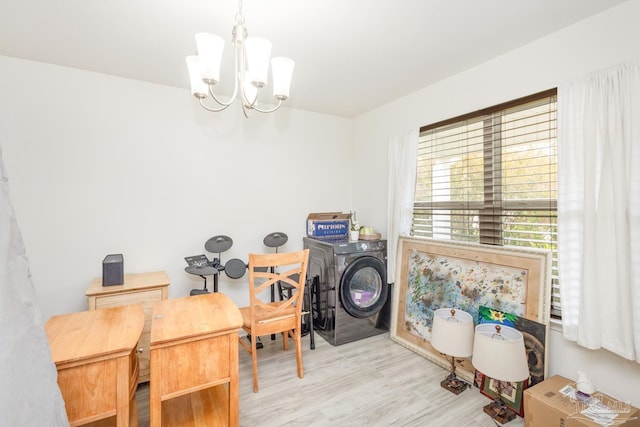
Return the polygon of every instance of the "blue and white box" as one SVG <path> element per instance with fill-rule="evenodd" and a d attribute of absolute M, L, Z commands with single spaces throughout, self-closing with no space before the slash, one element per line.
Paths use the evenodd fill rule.
<path fill-rule="evenodd" d="M 348 238 L 349 232 L 349 218 L 350 214 L 346 214 L 338 212 L 327 212 L 325 213 L 310 213 L 307 219 L 307 236 L 310 237 L 325 239 L 335 239 Z"/>

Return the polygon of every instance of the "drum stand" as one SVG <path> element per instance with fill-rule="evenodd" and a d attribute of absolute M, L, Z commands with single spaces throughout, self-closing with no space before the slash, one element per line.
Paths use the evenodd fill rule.
<path fill-rule="evenodd" d="M 217 258 L 210 262 L 208 260 L 207 263 L 198 265 L 198 264 L 191 265 L 185 268 L 185 271 L 188 273 L 199 276 L 204 279 L 204 289 L 192 289 L 190 293 L 191 296 L 205 294 L 209 293 L 207 286 L 207 276 L 213 276 L 213 292 L 218 292 L 218 275 L 220 270 L 219 265 L 218 259 Z"/>
<path fill-rule="evenodd" d="M 200 277 L 204 279 L 204 286 L 202 290 L 198 289 L 192 289 L 190 292 L 190 296 L 205 294 L 209 293 L 207 286 L 207 277 L 203 275 L 199 275 Z"/>

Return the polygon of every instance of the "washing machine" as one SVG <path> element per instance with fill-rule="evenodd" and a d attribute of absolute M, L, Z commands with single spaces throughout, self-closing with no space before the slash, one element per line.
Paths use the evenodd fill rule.
<path fill-rule="evenodd" d="M 379 240 L 350 242 L 346 240 L 338 241 L 328 241 L 305 237 L 303 247 L 310 249 L 308 272 L 311 285 L 311 304 L 315 331 L 330 344 L 339 345 L 389 331 L 391 293 L 390 286 L 387 282 L 387 240 Z"/>

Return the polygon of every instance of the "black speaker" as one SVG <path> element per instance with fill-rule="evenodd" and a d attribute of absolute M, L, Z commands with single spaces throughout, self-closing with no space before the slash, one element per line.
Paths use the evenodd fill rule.
<path fill-rule="evenodd" d="M 102 266 L 103 264 L 102 285 L 104 286 L 121 285 L 124 283 L 123 264 L 123 254 L 112 254 L 106 256 L 103 261 Z"/>

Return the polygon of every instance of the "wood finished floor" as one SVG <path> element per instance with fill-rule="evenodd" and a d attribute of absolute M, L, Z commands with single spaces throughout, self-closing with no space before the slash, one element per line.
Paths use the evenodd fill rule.
<path fill-rule="evenodd" d="M 310 351 L 308 335 L 303 338 L 303 358 L 305 375 L 303 379 L 297 378 L 294 351 L 291 344 L 287 353 L 283 351 L 280 336 L 273 342 L 267 337 L 262 339 L 265 348 L 258 350 L 259 392 L 253 394 L 251 358 L 245 350 L 239 348 L 240 400 L 240 427 L 310 426 L 314 427 L 413 426 L 456 427 L 460 426 L 495 427 L 495 423 L 481 408 L 491 401 L 475 388 L 469 389 L 457 396 L 441 388 L 439 382 L 448 374 L 445 370 L 391 340 L 387 333 L 339 346 L 332 346 L 316 334 L 316 348 Z M 141 427 L 149 427 L 148 398 L 149 400 L 149 383 L 139 386 L 136 396 Z M 523 427 L 523 418 L 515 418 L 507 427 Z"/>

